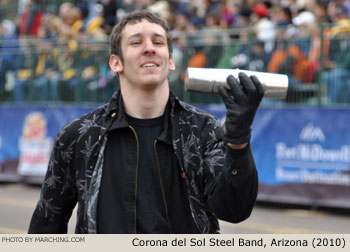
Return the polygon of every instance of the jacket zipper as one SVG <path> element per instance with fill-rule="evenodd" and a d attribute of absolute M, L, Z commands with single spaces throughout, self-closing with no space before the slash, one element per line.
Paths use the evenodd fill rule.
<path fill-rule="evenodd" d="M 154 145 L 154 151 L 157 165 L 158 171 L 160 182 L 162 193 L 163 200 L 165 208 L 166 216 L 168 224 L 169 232 L 169 233 L 173 233 L 172 232 L 170 224 L 169 219 L 168 209 L 165 196 L 165 192 L 161 175 L 160 167 L 157 154 L 156 148 L 157 140 L 155 140 Z"/>
<path fill-rule="evenodd" d="M 131 126 L 128 127 L 133 131 L 133 132 L 135 136 L 137 145 L 137 157 L 136 162 L 137 160 L 136 167 L 136 175 L 135 192 L 135 205 L 136 205 L 137 199 L 138 181 L 138 177 L 139 159 L 139 142 L 137 134 L 135 129 Z M 135 235 L 137 232 L 137 219 L 136 206 L 135 207 L 134 221 Z"/>

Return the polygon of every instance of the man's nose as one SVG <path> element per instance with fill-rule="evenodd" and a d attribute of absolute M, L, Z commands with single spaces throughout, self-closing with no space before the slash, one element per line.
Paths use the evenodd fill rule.
<path fill-rule="evenodd" d="M 150 40 L 146 40 L 145 42 L 144 53 L 147 54 L 153 54 L 155 51 L 155 46 L 152 40 L 148 39 Z"/>

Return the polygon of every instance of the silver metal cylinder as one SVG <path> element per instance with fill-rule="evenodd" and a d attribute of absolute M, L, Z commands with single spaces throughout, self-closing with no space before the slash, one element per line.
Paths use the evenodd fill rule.
<path fill-rule="evenodd" d="M 238 77 L 238 73 L 242 72 L 250 76 L 255 75 L 259 80 L 263 86 L 265 91 L 264 97 L 269 98 L 276 98 L 283 99 L 287 96 L 288 82 L 288 76 L 283 74 L 270 73 L 235 69 L 225 69 L 203 68 L 188 68 L 185 75 L 185 90 L 191 91 L 195 91 L 207 93 L 218 93 L 218 86 L 224 85 L 227 89 L 229 87 L 226 81 L 229 75 L 233 75 L 239 81 Z"/>

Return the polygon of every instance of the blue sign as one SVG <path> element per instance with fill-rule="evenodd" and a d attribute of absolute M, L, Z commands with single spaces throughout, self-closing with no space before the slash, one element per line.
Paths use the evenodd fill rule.
<path fill-rule="evenodd" d="M 258 110 L 253 124 L 252 137 L 251 143 L 259 176 L 259 194 L 258 199 L 288 203 L 297 203 L 350 208 L 350 108 L 298 107 L 283 107 L 279 108 L 270 108 L 262 107 Z M 217 109 L 214 110 L 209 106 L 201 108 L 214 114 L 219 118 L 226 116 Z"/>
<path fill-rule="evenodd" d="M 70 121 L 94 109 L 94 107 L 62 106 L 46 107 L 48 106 L 35 106 L 25 105 L 27 106 L 2 105 L 0 108 L 0 181 L 17 181 L 21 179 L 21 176 L 37 176 L 43 178 L 46 172 L 49 157 L 55 137 L 61 127 Z"/>

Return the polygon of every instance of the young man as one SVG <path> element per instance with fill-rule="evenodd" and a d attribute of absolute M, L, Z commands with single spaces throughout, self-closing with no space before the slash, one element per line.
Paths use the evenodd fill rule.
<path fill-rule="evenodd" d="M 110 40 L 111 51 L 110 68 L 119 75 L 121 91 L 116 92 L 109 103 L 63 127 L 57 136 L 39 201 L 32 218 L 29 233 L 67 233 L 67 224 L 77 201 L 79 205 L 76 228 L 76 233 L 219 233 L 218 218 L 230 222 L 239 222 L 250 216 L 257 194 L 257 173 L 249 144 L 252 121 L 264 93 L 263 89 L 257 78 L 240 74 L 240 85 L 232 76 L 227 79 L 233 93 L 222 87 L 220 93 L 227 107 L 227 117 L 223 130 L 214 117 L 178 100 L 169 90 L 168 79 L 168 72 L 175 69 L 172 55 L 172 46 L 168 28 L 165 22 L 153 14 L 143 11 L 131 13 L 122 19 L 112 32 Z"/>

